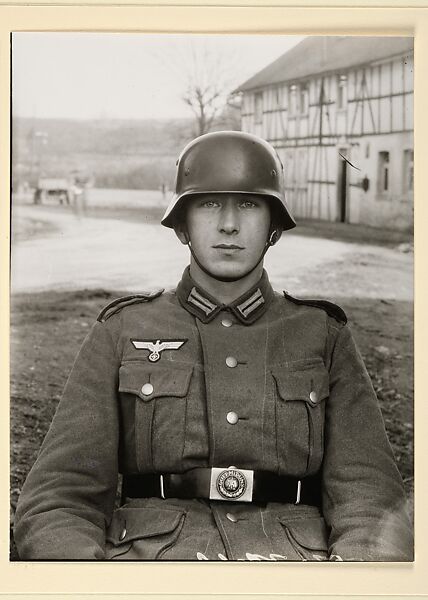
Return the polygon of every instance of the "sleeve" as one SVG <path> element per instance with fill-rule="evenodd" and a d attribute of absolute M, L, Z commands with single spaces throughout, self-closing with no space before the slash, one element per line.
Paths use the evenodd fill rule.
<path fill-rule="evenodd" d="M 413 540 L 412 529 L 407 513 L 405 492 L 400 474 L 395 463 L 376 396 L 365 366 L 348 327 L 344 325 L 339 329 L 333 325 L 334 340 L 330 361 L 330 394 L 326 408 L 325 450 L 323 469 L 323 508 L 325 519 L 331 530 L 329 544 L 330 556 L 338 556 L 344 560 L 385 561 L 413 561 Z"/>
<path fill-rule="evenodd" d="M 50 428 L 44 441 L 37 459 L 24 484 L 18 503 L 15 522 L 15 539 L 20 557 L 25 560 L 42 559 L 103 559 L 105 550 L 105 530 L 113 512 L 118 478 L 118 422 L 117 393 L 118 361 L 113 340 L 105 324 L 96 322 L 85 340 L 75 362 Z"/>

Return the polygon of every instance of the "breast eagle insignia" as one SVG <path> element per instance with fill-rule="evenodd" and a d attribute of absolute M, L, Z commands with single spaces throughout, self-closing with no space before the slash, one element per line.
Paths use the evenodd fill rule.
<path fill-rule="evenodd" d="M 161 353 L 165 350 L 177 350 L 188 340 L 158 340 L 154 341 L 150 340 L 137 340 L 131 339 L 132 343 L 136 349 L 142 349 L 150 351 L 148 358 L 151 362 L 157 362 L 161 357 Z"/>

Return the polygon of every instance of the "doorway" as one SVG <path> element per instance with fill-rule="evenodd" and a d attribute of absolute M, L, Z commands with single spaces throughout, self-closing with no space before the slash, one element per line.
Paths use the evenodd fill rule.
<path fill-rule="evenodd" d="M 347 223 L 347 212 L 348 190 L 348 162 L 342 157 L 346 156 L 346 149 L 339 149 L 338 176 L 337 197 L 338 201 L 337 210 L 337 221 L 343 223 Z"/>

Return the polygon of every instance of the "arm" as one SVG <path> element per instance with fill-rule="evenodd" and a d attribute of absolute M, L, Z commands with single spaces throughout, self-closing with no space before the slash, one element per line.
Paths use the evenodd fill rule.
<path fill-rule="evenodd" d="M 326 408 L 325 450 L 323 472 L 323 508 L 326 521 L 331 527 L 330 544 L 330 554 L 339 556 L 345 560 L 410 561 L 413 557 L 413 545 L 412 532 L 406 510 L 406 500 L 401 477 L 395 463 L 387 437 L 380 409 L 368 374 L 348 327 L 335 324 L 330 326 L 331 353 L 330 376 L 330 394 Z"/>
<path fill-rule="evenodd" d="M 114 343 L 105 325 L 97 322 L 85 340 L 75 362 L 56 413 L 37 459 L 27 478 L 18 502 L 15 524 L 15 539 L 21 559 L 102 559 L 104 555 L 106 525 L 110 520 L 115 500 L 118 472 L 118 411 L 116 399 L 118 364 Z"/>

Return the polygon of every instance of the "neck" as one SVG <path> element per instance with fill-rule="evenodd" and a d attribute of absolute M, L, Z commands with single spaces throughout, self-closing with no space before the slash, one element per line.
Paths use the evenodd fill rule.
<path fill-rule="evenodd" d="M 197 264 L 193 257 L 191 257 L 190 270 L 190 275 L 196 283 L 218 301 L 224 304 L 230 304 L 249 290 L 260 280 L 263 270 L 263 263 L 262 260 L 256 268 L 243 278 L 236 281 L 230 281 L 224 282 L 218 280 L 204 272 Z"/>

